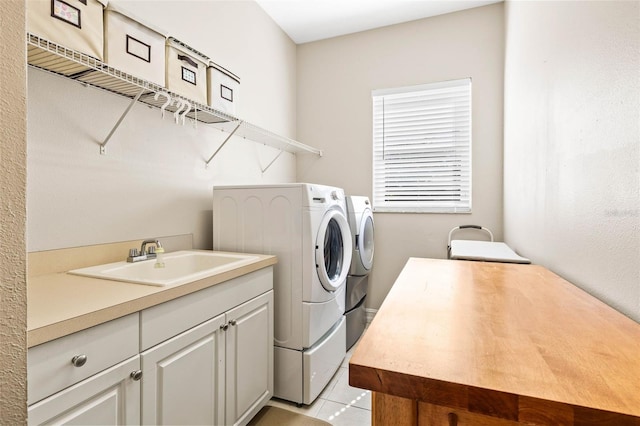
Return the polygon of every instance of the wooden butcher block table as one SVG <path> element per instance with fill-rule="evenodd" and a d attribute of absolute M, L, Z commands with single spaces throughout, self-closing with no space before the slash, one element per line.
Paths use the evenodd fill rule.
<path fill-rule="evenodd" d="M 506 425 L 525 424 L 548 425 L 640 425 L 640 325 L 541 266 L 410 258 L 356 349 L 349 363 L 349 385 L 372 390 L 372 425 Z"/>

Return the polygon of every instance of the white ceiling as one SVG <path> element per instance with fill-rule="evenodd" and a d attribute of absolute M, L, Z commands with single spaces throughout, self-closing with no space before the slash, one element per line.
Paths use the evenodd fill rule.
<path fill-rule="evenodd" d="M 502 1 L 503 0 L 255 0 L 288 35 L 297 44 L 304 43 L 362 31 L 385 26 L 448 13 L 481 6 Z"/>

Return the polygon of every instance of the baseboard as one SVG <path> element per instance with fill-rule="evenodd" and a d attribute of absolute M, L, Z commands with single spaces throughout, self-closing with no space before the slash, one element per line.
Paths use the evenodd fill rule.
<path fill-rule="evenodd" d="M 367 325 L 370 324 L 374 317 L 377 312 L 377 309 L 367 308 L 365 309 L 366 315 Z"/>

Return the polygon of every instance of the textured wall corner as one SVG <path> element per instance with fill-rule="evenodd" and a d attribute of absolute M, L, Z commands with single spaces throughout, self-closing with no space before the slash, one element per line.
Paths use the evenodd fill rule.
<path fill-rule="evenodd" d="M 505 241 L 523 255 L 557 273 L 640 323 L 640 138 L 640 72 L 640 3 L 636 1 L 595 2 L 529 2 L 507 1 L 507 32 L 505 61 L 504 218 Z"/>
<path fill-rule="evenodd" d="M 26 249 L 25 240 L 26 218 L 26 64 L 25 9 L 24 0 L 2 1 L 3 12 L 0 16 L 0 54 L 0 94 L 0 165 L 0 288 L 0 425 L 26 424 Z"/>

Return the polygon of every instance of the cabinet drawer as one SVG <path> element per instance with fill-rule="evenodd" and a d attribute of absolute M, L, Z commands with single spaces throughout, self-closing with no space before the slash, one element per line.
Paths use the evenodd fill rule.
<path fill-rule="evenodd" d="M 27 368 L 28 386 L 28 404 L 31 404 L 135 355 L 139 353 L 139 317 L 136 313 L 30 348 L 28 352 Z M 80 366 L 75 366 L 72 362 L 75 356 L 86 356 L 86 362 Z"/>
<path fill-rule="evenodd" d="M 140 424 L 140 381 L 132 378 L 131 373 L 140 369 L 140 356 L 136 356 L 114 366 L 30 406 L 28 410 L 28 425 L 57 424 L 72 424 L 135 425 Z"/>
<path fill-rule="evenodd" d="M 251 273 L 207 288 L 144 310 L 140 314 L 141 333 L 140 338 L 141 350 L 145 350 L 233 308 L 250 299 L 273 289 L 273 267 L 267 267 Z"/>

